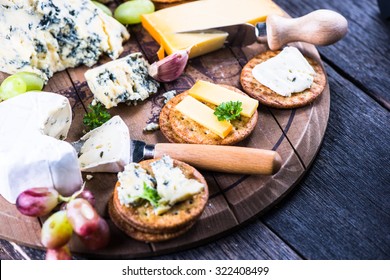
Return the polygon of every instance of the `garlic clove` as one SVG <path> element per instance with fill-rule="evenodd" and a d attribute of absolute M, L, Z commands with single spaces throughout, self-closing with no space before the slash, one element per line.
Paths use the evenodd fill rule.
<path fill-rule="evenodd" d="M 169 82 L 177 79 L 183 72 L 187 64 L 189 56 L 189 50 L 180 50 L 166 57 L 159 61 L 155 62 L 149 66 L 148 71 L 149 75 L 156 80 L 160 82 Z"/>

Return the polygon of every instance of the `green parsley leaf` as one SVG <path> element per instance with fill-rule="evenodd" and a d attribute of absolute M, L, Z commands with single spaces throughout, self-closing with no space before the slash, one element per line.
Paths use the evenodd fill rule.
<path fill-rule="evenodd" d="M 228 121 L 238 119 L 242 110 L 242 102 L 238 101 L 230 101 L 228 102 L 224 102 L 219 105 L 215 110 L 214 115 L 216 115 L 219 121 L 227 120 Z"/>
<path fill-rule="evenodd" d="M 148 201 L 152 204 L 153 207 L 157 207 L 158 205 L 158 201 L 160 200 L 160 196 L 158 194 L 156 189 L 152 187 L 150 187 L 144 182 L 143 186 L 144 190 L 143 194 L 139 197 Z"/>
<path fill-rule="evenodd" d="M 86 113 L 83 119 L 83 123 L 91 130 L 96 128 L 100 126 L 111 118 L 111 116 L 101 103 L 99 103 L 94 106 L 90 105 L 88 107 L 90 111 Z"/>

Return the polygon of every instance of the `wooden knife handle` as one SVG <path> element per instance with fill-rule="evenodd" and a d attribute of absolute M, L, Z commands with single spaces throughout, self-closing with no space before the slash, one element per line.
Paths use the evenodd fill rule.
<path fill-rule="evenodd" d="M 288 18 L 275 15 L 270 15 L 267 17 L 266 24 L 267 39 L 268 45 L 271 50 L 277 50 L 288 43 L 295 42 L 305 42 L 317 45 L 328 45 L 336 42 L 341 39 L 346 35 L 348 28 L 348 22 L 343 16 L 336 12 L 323 9 L 314 11 L 304 16 L 297 18 Z"/>
<path fill-rule="evenodd" d="M 168 155 L 175 159 L 185 162 L 198 168 L 203 169 L 229 173 L 254 174 L 259 174 L 268 175 L 275 174 L 280 168 L 282 164 L 281 158 L 277 152 L 269 150 L 231 146 L 208 145 L 186 144 L 163 143 L 155 145 L 154 158 L 158 158 L 164 155 Z"/>

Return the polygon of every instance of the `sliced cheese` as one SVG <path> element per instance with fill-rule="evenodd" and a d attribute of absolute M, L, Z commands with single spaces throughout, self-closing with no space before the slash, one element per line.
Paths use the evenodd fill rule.
<path fill-rule="evenodd" d="M 85 172 L 108 172 L 115 173 L 123 171 L 124 167 L 130 162 L 130 136 L 128 127 L 119 116 L 115 116 L 101 126 L 89 132 L 82 137 L 80 141 L 85 141 L 80 151 L 79 161 L 81 170 Z"/>
<path fill-rule="evenodd" d="M 253 68 L 252 73 L 255 79 L 281 96 L 289 97 L 292 93 L 301 92 L 308 88 L 310 88 L 314 80 L 315 71 L 298 49 L 294 47 L 286 47 L 276 56 L 264 62 L 257 65 Z"/>
<path fill-rule="evenodd" d="M 160 196 L 159 205 L 155 211 L 159 215 L 164 213 L 172 206 L 179 202 L 184 201 L 190 198 L 194 195 L 200 192 L 204 189 L 205 185 L 194 179 L 190 179 L 186 178 L 182 171 L 179 167 L 174 167 L 172 158 L 168 156 L 164 156 L 159 160 L 151 163 L 152 170 L 157 184 L 157 192 Z"/>
<path fill-rule="evenodd" d="M 0 103 L 0 195 L 13 204 L 18 195 L 26 189 L 34 187 L 51 187 L 57 189 L 62 195 L 69 196 L 80 188 L 82 184 L 82 179 L 76 152 L 70 144 L 60 140 L 66 138 L 71 122 L 72 113 L 68 99 L 60 95 L 48 92 L 28 92 Z"/>
<path fill-rule="evenodd" d="M 195 98 L 199 100 L 211 103 L 217 106 L 224 102 L 234 101 L 238 101 L 242 102 L 242 110 L 241 115 L 248 117 L 252 116 L 256 110 L 258 106 L 258 101 L 254 99 L 244 95 L 238 93 L 221 86 L 206 81 L 198 80 L 190 90 L 189 88 L 189 94 Z"/>
<path fill-rule="evenodd" d="M 209 129 L 216 134 L 222 138 L 225 138 L 231 131 L 233 127 L 228 121 L 218 121 L 217 117 L 214 115 L 214 111 L 206 105 L 202 103 L 194 98 L 190 96 L 186 96 L 180 103 L 176 105 L 175 109 L 182 113 L 184 115 L 188 117 L 201 125 Z"/>
<path fill-rule="evenodd" d="M 207 34 L 203 33 L 185 33 L 177 34 L 177 32 L 210 29 L 222 26 L 244 23 L 252 23 L 263 22 L 270 13 L 282 15 L 283 11 L 274 3 L 270 0 L 244 0 L 237 2 L 237 0 L 203 0 L 180 5 L 173 7 L 160 10 L 150 14 L 146 14 L 142 16 L 142 25 L 151 35 L 165 50 L 169 54 L 177 50 L 191 48 L 190 57 L 194 57 L 209 52 L 216 50 L 222 46 L 228 34 L 223 32 Z"/>

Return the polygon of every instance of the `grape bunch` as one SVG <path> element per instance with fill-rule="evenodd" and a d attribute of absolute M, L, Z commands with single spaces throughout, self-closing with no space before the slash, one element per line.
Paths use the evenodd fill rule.
<path fill-rule="evenodd" d="M 62 203 L 58 211 L 54 213 L 43 223 L 41 231 L 41 243 L 47 249 L 46 256 L 48 260 L 60 259 L 64 260 L 71 259 L 71 255 L 68 244 L 74 232 L 87 248 L 91 250 L 97 250 L 103 248 L 108 245 L 110 238 L 110 231 L 107 223 L 96 211 L 94 207 L 95 201 L 93 194 L 89 191 L 83 188 L 70 197 L 62 197 L 56 190 L 51 188 L 40 187 L 26 190 L 19 195 L 16 201 L 16 208 L 24 215 L 35 217 L 40 217 L 50 214 L 58 205 Z"/>
<path fill-rule="evenodd" d="M 15 74 L 8 77 L 1 83 L 0 88 L 0 101 L 8 99 L 24 93 L 30 91 L 37 90 L 39 91 L 43 89 L 44 85 L 44 81 L 37 74 L 28 72 L 19 72 Z"/>

